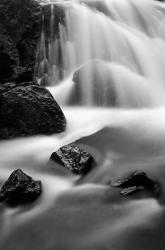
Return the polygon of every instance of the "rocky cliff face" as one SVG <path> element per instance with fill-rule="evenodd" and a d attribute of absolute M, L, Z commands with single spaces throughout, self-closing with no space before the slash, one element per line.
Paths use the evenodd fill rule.
<path fill-rule="evenodd" d="M 0 81 L 1 83 L 9 81 L 13 81 L 22 75 L 26 74 L 26 80 L 32 81 L 38 41 L 40 37 L 41 29 L 41 7 L 37 1 L 33 0 L 1 0 L 0 3 Z"/>

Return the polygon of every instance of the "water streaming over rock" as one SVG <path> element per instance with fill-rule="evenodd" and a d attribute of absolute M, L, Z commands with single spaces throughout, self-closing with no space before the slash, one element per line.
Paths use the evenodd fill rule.
<path fill-rule="evenodd" d="M 37 76 L 43 85 L 57 86 L 67 79 L 66 86 L 68 94 L 62 104 L 74 104 L 92 106 L 107 106 L 134 107 L 155 106 L 164 105 L 164 84 L 165 74 L 164 70 L 165 64 L 165 33 L 163 25 L 164 21 L 163 16 L 164 12 L 164 8 L 155 7 L 156 4 L 149 0 L 141 1 L 117 1 L 108 0 L 104 1 L 55 1 L 54 3 L 48 2 L 43 9 L 43 27 L 37 64 L 38 68 Z"/>
<path fill-rule="evenodd" d="M 53 249 L 64 250 L 93 250 L 110 249 L 119 250 L 138 249 L 164 250 L 164 234 L 165 172 L 164 168 L 165 160 L 165 119 L 164 115 L 165 91 L 165 5 L 151 0 L 134 0 L 48 1 L 44 0 L 43 6 L 42 33 L 36 63 L 35 74 L 40 84 L 46 86 L 63 108 L 67 121 L 67 131 L 59 136 L 38 137 L 0 143 L 0 171 L 1 181 L 7 178 L 13 169 L 20 168 L 43 182 L 43 193 L 41 199 L 31 206 L 16 209 L 1 207 L 1 242 L 1 249 L 10 250 L 39 250 L 49 250 Z M 135 169 L 147 170 L 161 181 L 163 193 L 159 201 L 155 199 L 140 197 L 123 199 L 117 190 L 112 189 L 107 183 L 119 177 L 126 172 Z M 61 146 L 73 142 L 90 151 L 97 163 L 97 167 L 84 178 L 78 181 L 76 177 L 57 166 L 47 164 L 50 154 Z"/>

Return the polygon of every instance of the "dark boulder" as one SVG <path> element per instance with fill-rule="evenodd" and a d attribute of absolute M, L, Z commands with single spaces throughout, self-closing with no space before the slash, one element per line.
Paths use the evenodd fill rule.
<path fill-rule="evenodd" d="M 41 8 L 38 2 L 34 0 L 1 0 L 0 3 L 0 83 L 6 82 L 10 80 L 12 81 L 19 77 L 22 73 L 27 71 L 31 71 L 30 79 L 26 79 L 26 81 L 30 80 L 31 81 L 33 77 L 34 66 L 35 64 L 38 41 L 40 37 L 41 29 L 41 19 L 42 13 Z"/>
<path fill-rule="evenodd" d="M 58 163 L 62 165 L 73 173 L 79 175 L 84 175 L 86 174 L 94 167 L 95 163 L 93 158 L 90 153 L 89 153 L 82 149 L 76 146 L 72 145 L 67 145 L 62 147 L 57 151 L 52 153 L 50 160 L 51 160 Z"/>
<path fill-rule="evenodd" d="M 12 205 L 17 205 L 29 202 L 33 202 L 34 201 L 40 196 L 42 187 L 41 183 L 42 182 L 37 180 L 37 181 L 32 179 L 31 177 L 24 173 L 21 169 L 16 169 L 18 170 L 13 171 L 6 182 L 5 182 L 1 188 L 0 193 L 0 200 L 1 202 L 5 201 L 7 204 Z"/>
<path fill-rule="evenodd" d="M 114 182 L 112 184 L 113 187 L 121 188 L 122 189 L 121 194 L 124 195 L 129 195 L 139 191 L 146 190 L 150 192 L 156 196 L 159 196 L 161 188 L 160 189 L 160 184 L 148 175 L 143 171 L 139 171 L 137 170 L 127 175 L 122 177 Z"/>
<path fill-rule="evenodd" d="M 47 135 L 55 133 L 59 133 L 64 131 L 66 127 L 66 122 L 65 117 L 61 109 L 54 99 L 51 95 L 49 91 L 40 86 L 34 82 L 29 82 L 17 85 L 12 83 L 4 84 L 0 87 L 0 139 L 5 139 L 23 136 L 29 136 L 41 134 L 45 134 Z"/>
<path fill-rule="evenodd" d="M 112 72 L 107 64 L 101 61 L 97 60 L 92 60 L 81 67 L 74 73 L 73 77 L 74 87 L 69 99 L 68 104 L 71 105 L 89 105 L 88 101 L 90 100 L 92 105 L 97 106 L 117 106 L 117 98 L 116 94 L 114 81 L 112 76 Z"/>

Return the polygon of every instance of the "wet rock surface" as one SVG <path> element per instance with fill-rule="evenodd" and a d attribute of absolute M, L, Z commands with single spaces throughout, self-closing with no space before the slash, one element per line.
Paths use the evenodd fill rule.
<path fill-rule="evenodd" d="M 16 169 L 18 170 L 13 171 L 6 182 L 5 182 L 1 188 L 0 193 L 0 201 L 3 202 L 3 201 L 10 205 L 17 205 L 32 202 L 36 200 L 40 195 L 42 190 L 42 186 L 41 181 L 37 180 L 33 180 L 31 177 L 24 173 L 21 169 Z"/>
<path fill-rule="evenodd" d="M 9 81 L 13 81 L 25 72 L 31 72 L 26 80 L 26 81 L 30 81 L 33 79 L 33 75 L 35 62 L 38 43 L 39 37 L 40 39 L 41 27 L 42 13 L 41 8 L 38 2 L 34 0 L 1 0 L 0 3 L 0 83 Z"/>
<path fill-rule="evenodd" d="M 161 188 L 159 182 L 158 182 L 148 175 L 143 171 L 135 171 L 123 177 L 122 177 L 119 179 L 113 182 L 112 181 L 112 186 L 117 188 L 121 188 L 122 189 L 120 193 L 125 196 L 128 195 L 141 191 L 148 191 L 154 195 L 155 196 L 159 196 L 161 192 Z"/>
<path fill-rule="evenodd" d="M 62 165 L 73 173 L 79 175 L 84 175 L 86 174 L 94 167 L 95 163 L 93 158 L 90 153 L 89 153 L 82 149 L 76 146 L 72 145 L 67 145 L 62 147 L 57 151 L 52 153 L 50 160 L 51 160 L 58 163 Z"/>
<path fill-rule="evenodd" d="M 48 134 L 59 133 L 64 131 L 66 127 L 66 122 L 65 117 L 61 109 L 54 99 L 51 95 L 49 91 L 43 88 L 34 82 L 27 82 L 20 84 L 16 84 L 12 83 L 4 84 L 0 88 L 0 139 L 5 139 L 24 136 L 29 136 L 41 134 Z"/>

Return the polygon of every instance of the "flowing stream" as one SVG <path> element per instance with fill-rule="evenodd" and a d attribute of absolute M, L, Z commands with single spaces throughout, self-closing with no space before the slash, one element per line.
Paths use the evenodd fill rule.
<path fill-rule="evenodd" d="M 84 0 L 48 1 L 44 0 L 43 7 L 42 32 L 36 64 L 35 74 L 39 83 L 49 89 L 52 94 L 64 111 L 67 121 L 67 131 L 59 135 L 44 136 L 22 139 L 17 139 L 0 143 L 0 181 L 4 181 L 14 169 L 21 168 L 30 175 L 42 180 L 43 186 L 43 194 L 35 204 L 23 207 L 13 208 L 0 207 L 1 227 L 0 249 L 7 250 L 129 250 L 164 250 L 165 210 L 165 69 L 165 4 L 151 0 Z M 143 169 L 154 175 L 161 182 L 163 191 L 159 200 L 142 196 L 123 198 L 116 189 L 111 188 L 107 183 L 134 169 Z M 81 180 L 59 166 L 47 162 L 51 154 L 60 147 L 72 142 L 91 152 L 97 163 L 97 167 Z M 49 29 L 44 27 L 47 17 L 45 13 L 49 13 Z"/>

